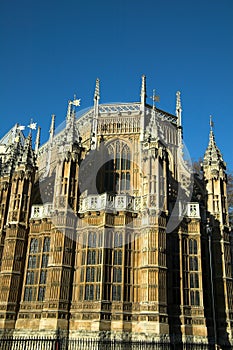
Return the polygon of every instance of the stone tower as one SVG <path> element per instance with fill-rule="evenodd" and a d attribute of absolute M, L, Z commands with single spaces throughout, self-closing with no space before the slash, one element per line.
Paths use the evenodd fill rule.
<path fill-rule="evenodd" d="M 227 197 L 227 185 L 226 166 L 221 153 L 216 144 L 213 128 L 213 123 L 211 118 L 210 123 L 211 127 L 209 137 L 209 143 L 204 156 L 203 165 L 203 169 L 206 193 L 206 218 L 207 224 L 208 246 L 210 261 L 210 268 L 209 272 L 210 280 L 210 285 L 206 287 L 211 291 L 211 295 L 212 305 L 211 303 L 213 321 L 214 335 L 217 341 L 225 336 L 226 340 L 232 339 L 232 327 L 231 322 L 233 307 L 233 288 L 232 281 L 230 240 L 228 214 Z"/>
<path fill-rule="evenodd" d="M 24 271 L 24 265 L 29 229 L 29 219 L 31 211 L 31 197 L 36 169 L 35 155 L 32 149 L 31 138 L 31 134 L 25 139 L 16 125 L 9 135 L 4 153 L 5 158 L 1 171 L 1 196 L 2 200 L 1 204 L 2 208 L 1 236 L 4 243 L 1 262 L 0 283 L 0 292 L 1 298 L 0 302 L 1 318 L 0 320 L 1 328 L 10 329 L 14 328 L 17 317 L 19 306 L 19 302 L 21 298 L 22 282 Z M 7 213 L 4 211 L 6 207 Z"/>

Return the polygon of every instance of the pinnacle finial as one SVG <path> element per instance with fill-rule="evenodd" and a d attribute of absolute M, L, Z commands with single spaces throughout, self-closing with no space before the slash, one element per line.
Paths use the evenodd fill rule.
<path fill-rule="evenodd" d="M 42 127 L 38 126 L 36 138 L 35 145 L 35 154 L 38 154 L 38 152 L 40 144 L 40 138 L 41 128 Z"/>
<path fill-rule="evenodd" d="M 34 167 L 35 165 L 35 154 L 32 148 L 32 138 L 31 129 L 30 132 L 25 141 L 23 148 L 21 152 L 22 155 L 20 163 L 20 166 L 30 167 Z"/>
<path fill-rule="evenodd" d="M 72 118 L 72 116 L 75 116 L 75 112 L 72 108 L 72 106 L 79 107 L 80 107 L 81 99 L 77 99 L 75 94 L 74 93 L 74 97 L 73 101 L 71 100 L 68 101 L 68 107 L 67 112 L 66 121 L 70 121 Z"/>
<path fill-rule="evenodd" d="M 155 108 L 155 102 L 159 102 L 160 100 L 159 96 L 157 94 L 156 96 L 156 91 L 157 90 L 153 89 L 153 93 L 151 97 L 150 97 L 152 100 L 152 105 L 154 110 Z"/>
<path fill-rule="evenodd" d="M 55 116 L 56 115 L 52 114 L 51 119 L 51 123 L 49 132 L 50 136 L 50 140 L 51 139 L 54 137 L 55 125 Z"/>
<path fill-rule="evenodd" d="M 100 96 L 100 81 L 98 77 L 96 80 L 95 91 L 94 96 L 94 100 L 99 100 Z"/>
<path fill-rule="evenodd" d="M 180 91 L 177 91 L 176 94 L 176 110 L 182 110 L 181 107 L 181 102 L 180 95 L 181 95 Z"/>
<path fill-rule="evenodd" d="M 177 91 L 176 96 L 176 110 L 177 122 L 178 126 L 181 126 L 182 123 L 181 118 L 182 109 L 181 104 L 181 97 L 180 99 L 181 94 L 180 91 Z"/>
<path fill-rule="evenodd" d="M 212 115 L 210 115 L 210 130 L 213 131 L 214 124 Z"/>
<path fill-rule="evenodd" d="M 144 104 L 146 103 L 146 97 L 147 99 L 146 90 L 146 76 L 144 75 L 142 75 L 141 90 L 141 103 Z"/>

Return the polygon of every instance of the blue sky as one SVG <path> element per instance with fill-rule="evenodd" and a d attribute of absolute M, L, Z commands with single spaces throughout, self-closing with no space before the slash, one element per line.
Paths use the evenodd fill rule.
<path fill-rule="evenodd" d="M 32 117 L 42 128 L 42 141 L 47 140 L 51 114 L 55 113 L 57 126 L 64 120 L 68 101 L 75 93 L 81 100 L 81 109 L 92 105 L 95 80 L 99 76 L 101 83 L 101 103 L 139 101 L 141 75 L 146 73 L 148 96 L 151 96 L 154 87 L 161 98 L 157 108 L 173 113 L 175 112 L 175 95 L 177 90 L 181 91 L 183 112 L 184 140 L 192 158 L 197 159 L 203 156 L 208 143 L 209 125 L 209 114 L 213 115 L 216 140 L 229 169 L 233 170 L 233 0 L 227 0 L 120 0 L 116 1 L 94 0 L 33 0 L 0 0 L 0 41 L 1 45 L 0 66 L 0 138 L 17 122 L 26 126 Z"/>

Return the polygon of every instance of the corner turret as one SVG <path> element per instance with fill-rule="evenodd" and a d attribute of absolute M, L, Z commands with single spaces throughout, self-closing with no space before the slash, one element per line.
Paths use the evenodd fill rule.
<path fill-rule="evenodd" d="M 209 141 L 208 146 L 205 153 L 203 161 L 203 169 L 204 177 L 206 184 L 207 205 L 207 209 L 211 216 L 217 219 L 221 225 L 228 225 L 228 218 L 227 195 L 227 178 L 225 170 L 226 170 L 226 164 L 223 159 L 223 157 L 216 143 L 213 128 L 213 123 L 211 115 L 210 118 L 210 128 Z"/>
<path fill-rule="evenodd" d="M 215 137 L 213 129 L 213 125 L 212 116 L 210 116 L 210 126 L 209 143 L 204 156 L 203 167 L 203 169 L 206 173 L 208 168 L 212 173 L 218 171 L 222 170 L 226 170 L 226 165 L 224 161 L 221 153 L 219 149 L 216 144 Z"/>

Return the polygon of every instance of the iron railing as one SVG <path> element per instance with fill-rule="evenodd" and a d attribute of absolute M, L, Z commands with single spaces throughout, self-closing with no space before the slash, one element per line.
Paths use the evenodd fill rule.
<path fill-rule="evenodd" d="M 190 343 L 177 342 L 173 343 L 166 341 L 149 341 L 141 340 L 137 341 L 110 339 L 93 339 L 89 338 L 75 339 L 69 339 L 64 337 L 46 338 L 37 337 L 29 338 L 17 337 L 11 336 L 13 337 L 7 336 L 9 337 L 0 338 L 0 349 L 3 350 L 215 350 L 216 346 L 212 344 L 196 343 L 188 342 Z M 229 343 L 229 345 L 221 346 L 220 350 L 229 350 L 233 348 Z"/>

